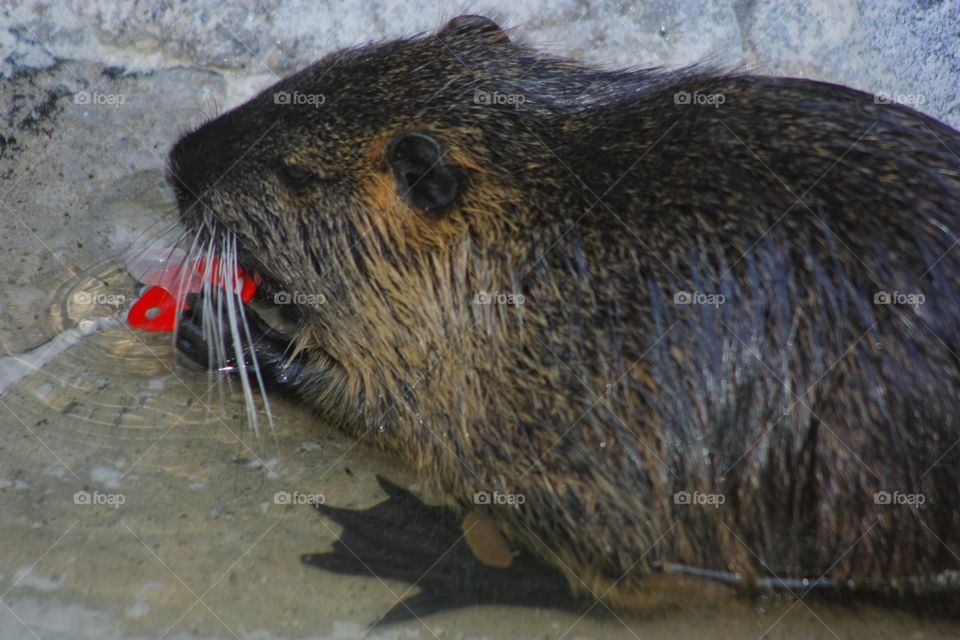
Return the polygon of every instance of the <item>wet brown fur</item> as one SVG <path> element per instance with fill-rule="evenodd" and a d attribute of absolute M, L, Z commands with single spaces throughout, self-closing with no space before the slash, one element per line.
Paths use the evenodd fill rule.
<path fill-rule="evenodd" d="M 952 248 L 960 230 L 960 134 L 930 118 L 846 88 L 799 80 L 754 77 L 703 70 L 606 72 L 541 55 L 491 28 L 453 26 L 434 34 L 334 54 L 185 137 L 171 155 L 174 181 L 187 183 L 209 208 L 184 220 L 191 226 L 204 216 L 236 234 L 247 259 L 276 289 L 323 294 L 325 302 L 302 308 L 297 344 L 325 372 L 302 398 L 339 427 L 398 453 L 454 502 L 494 518 L 509 540 L 565 570 L 573 587 L 621 607 L 638 608 L 653 561 L 672 562 L 744 575 L 893 581 L 894 589 L 925 590 L 926 578 L 957 567 L 960 536 L 960 369 L 957 362 L 960 253 Z M 462 172 L 465 186 L 454 210 L 438 219 L 406 204 L 385 161 L 389 140 L 406 130 L 427 132 L 445 145 L 445 162 Z M 304 193 L 286 188 L 276 179 L 276 159 L 309 168 L 319 180 Z M 718 308 L 675 305 L 671 296 L 680 290 L 723 293 L 727 301 Z M 922 307 L 873 305 L 876 290 L 926 292 Z M 924 509 L 873 504 L 879 490 L 924 494 Z M 320 108 L 275 105 L 274 91 L 324 93 Z M 521 94 L 527 101 L 518 108 L 476 104 L 476 91 Z M 523 494 L 520 507 L 472 504 L 477 491 Z M 723 106 L 677 105 L 677 91 L 725 95 Z M 723 494 L 721 507 L 675 504 L 680 491 Z M 473 304 L 479 291 L 523 294 L 525 304 Z"/>

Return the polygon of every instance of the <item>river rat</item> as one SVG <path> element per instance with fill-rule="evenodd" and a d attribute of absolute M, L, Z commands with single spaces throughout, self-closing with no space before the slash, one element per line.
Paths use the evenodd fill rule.
<path fill-rule="evenodd" d="M 960 249 L 960 133 L 933 118 L 868 93 L 824 82 L 726 72 L 699 66 L 676 70 L 605 70 L 538 52 L 487 18 L 461 15 L 435 33 L 335 52 L 185 135 L 170 151 L 169 172 L 183 223 L 200 244 L 230 254 L 297 318 L 297 330 L 283 336 L 251 318 L 239 341 L 267 388 L 288 392 L 349 434 L 379 444 L 410 463 L 457 508 L 491 518 L 510 545 L 560 569 L 574 590 L 626 609 L 637 608 L 647 575 L 668 563 L 736 576 L 748 583 L 781 578 L 916 593 L 958 568 L 960 549 Z M 194 315 L 181 321 L 179 347 L 209 364 L 202 324 Z"/>

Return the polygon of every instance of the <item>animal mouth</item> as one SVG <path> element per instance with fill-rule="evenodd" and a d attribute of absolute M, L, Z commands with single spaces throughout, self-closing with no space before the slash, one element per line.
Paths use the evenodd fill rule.
<path fill-rule="evenodd" d="M 172 152 L 167 174 L 167 182 L 173 190 L 177 201 L 179 220 L 184 230 L 183 239 L 189 260 L 203 259 L 207 261 L 224 259 L 232 267 L 237 267 L 250 276 L 256 278 L 257 287 L 254 298 L 258 304 L 269 305 L 285 290 L 284 282 L 258 259 L 248 246 L 250 240 L 235 232 L 218 212 L 214 201 L 206 197 L 208 190 L 204 190 L 196 180 L 190 180 L 197 170 L 189 171 L 191 164 L 183 159 L 193 157 L 181 150 L 182 140 Z M 286 316 L 300 316 L 295 304 L 287 304 L 282 312 Z M 253 213 L 243 213 L 243 215 L 253 218 Z"/>
<path fill-rule="evenodd" d="M 203 260 L 209 262 L 226 261 L 232 268 L 236 267 L 248 276 L 254 278 L 257 285 L 253 300 L 257 305 L 286 307 L 282 310 L 284 316 L 293 320 L 299 320 L 300 313 L 295 304 L 275 305 L 275 299 L 287 289 L 284 282 L 247 247 L 248 240 L 236 233 L 224 222 L 213 208 L 182 189 L 176 189 L 180 222 L 184 230 L 183 239 L 189 260 Z M 177 184 L 171 177 L 171 184 Z"/>

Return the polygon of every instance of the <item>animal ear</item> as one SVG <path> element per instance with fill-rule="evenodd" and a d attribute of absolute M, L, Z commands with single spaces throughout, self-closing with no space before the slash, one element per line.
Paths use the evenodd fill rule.
<path fill-rule="evenodd" d="M 396 178 L 400 195 L 406 202 L 422 210 L 433 217 L 439 217 L 448 212 L 458 197 L 460 190 L 460 182 L 454 168 L 445 162 L 443 148 L 435 138 L 423 133 L 407 132 L 399 135 L 392 140 L 387 150 L 387 160 Z"/>
<path fill-rule="evenodd" d="M 495 43 L 506 43 L 510 41 L 505 31 L 494 21 L 484 16 L 476 15 L 460 15 L 452 19 L 440 30 L 439 35 L 443 40 L 453 36 L 475 34 Z"/>

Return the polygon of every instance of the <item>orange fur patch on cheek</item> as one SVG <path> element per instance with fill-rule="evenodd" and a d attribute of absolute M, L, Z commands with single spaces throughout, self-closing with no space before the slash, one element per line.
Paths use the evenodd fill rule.
<path fill-rule="evenodd" d="M 507 202 L 522 202 L 522 196 L 503 186 L 504 180 L 487 163 L 481 150 L 476 153 L 472 152 L 473 137 L 457 132 L 460 144 L 447 149 L 443 160 L 470 178 L 458 210 L 441 219 L 434 219 L 408 204 L 403 198 L 398 183 L 386 160 L 387 147 L 398 131 L 390 131 L 380 135 L 370 143 L 364 155 L 366 162 L 366 174 L 363 180 L 362 193 L 371 218 L 371 225 L 380 232 L 385 240 L 402 249 L 422 247 L 449 248 L 457 245 L 470 226 L 486 230 L 492 238 L 503 233 L 510 224 L 510 218 L 501 215 Z M 442 132 L 429 132 L 443 140 L 453 137 Z"/>
<path fill-rule="evenodd" d="M 391 174 L 372 175 L 363 188 L 364 198 L 367 204 L 372 224 L 383 236 L 401 248 L 432 245 L 446 247 L 464 232 L 466 224 L 449 219 L 435 220 L 408 204 L 401 198 L 397 182 Z"/>
<path fill-rule="evenodd" d="M 388 241 L 392 244 L 402 247 L 406 241 L 405 236 L 396 221 L 403 216 L 403 210 L 406 206 L 398 196 L 397 183 L 386 162 L 386 149 L 392 134 L 384 134 L 374 139 L 364 153 L 365 165 L 360 181 L 361 192 L 361 202 L 366 210 L 368 222 L 372 231 L 380 238 Z"/>
<path fill-rule="evenodd" d="M 364 199 L 374 214 L 381 217 L 390 214 L 403 205 L 397 193 L 397 183 L 392 175 L 385 173 L 372 173 L 363 187 Z"/>
<path fill-rule="evenodd" d="M 405 248 L 411 238 L 410 231 L 404 223 L 404 219 L 409 218 L 412 213 L 409 208 L 398 196 L 396 181 L 392 175 L 386 172 L 375 172 L 370 174 L 364 182 L 362 187 L 363 199 L 369 224 L 378 237 L 401 249 Z"/>

